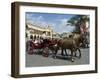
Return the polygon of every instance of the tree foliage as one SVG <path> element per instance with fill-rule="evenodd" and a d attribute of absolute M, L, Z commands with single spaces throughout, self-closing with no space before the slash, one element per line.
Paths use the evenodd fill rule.
<path fill-rule="evenodd" d="M 73 30 L 73 32 L 78 33 L 80 33 L 80 24 L 85 23 L 88 21 L 89 21 L 89 16 L 85 15 L 77 15 L 73 17 L 69 20 L 68 19 L 68 23 L 67 21 L 68 25 L 71 24 L 69 25 L 75 26 L 75 30 Z"/>

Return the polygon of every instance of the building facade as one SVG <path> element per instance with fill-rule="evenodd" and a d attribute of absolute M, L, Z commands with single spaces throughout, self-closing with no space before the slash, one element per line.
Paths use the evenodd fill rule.
<path fill-rule="evenodd" d="M 30 37 L 34 37 L 32 38 L 37 37 L 42 37 L 43 32 L 47 33 L 46 34 L 47 39 L 48 38 L 52 38 L 53 36 L 52 37 L 53 31 L 50 26 L 44 27 L 32 24 L 27 23 L 26 26 L 26 35 L 27 39 L 30 39 Z"/>

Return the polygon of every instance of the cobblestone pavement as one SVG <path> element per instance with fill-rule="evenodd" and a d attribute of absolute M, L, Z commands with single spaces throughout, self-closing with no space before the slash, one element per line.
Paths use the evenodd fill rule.
<path fill-rule="evenodd" d="M 57 55 L 57 58 L 55 59 L 52 58 L 52 55 L 49 55 L 49 57 L 44 57 L 40 54 L 38 53 L 31 55 L 30 55 L 26 53 L 26 67 L 34 67 L 47 66 L 54 66 L 67 65 L 78 65 L 85 64 L 89 64 L 89 48 L 83 48 L 85 49 L 81 49 L 81 53 L 82 57 L 80 59 L 75 57 L 75 61 L 73 62 L 71 62 L 69 57 L 67 56 L 62 56 L 61 53 L 60 49 Z M 70 51 L 67 50 L 67 51 L 70 55 Z"/>

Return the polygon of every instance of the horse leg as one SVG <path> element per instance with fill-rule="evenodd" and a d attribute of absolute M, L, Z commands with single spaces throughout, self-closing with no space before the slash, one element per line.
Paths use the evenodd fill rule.
<path fill-rule="evenodd" d="M 65 55 L 68 56 L 66 49 L 64 49 L 65 51 Z"/>
<path fill-rule="evenodd" d="M 71 50 L 71 61 L 74 62 L 73 54 L 73 50 Z"/>
<path fill-rule="evenodd" d="M 61 55 L 64 56 L 63 50 L 65 49 L 61 48 Z"/>
<path fill-rule="evenodd" d="M 53 58 L 55 59 L 58 52 L 58 48 L 59 50 L 58 46 L 56 49 L 55 47 L 55 52 L 53 54 Z"/>

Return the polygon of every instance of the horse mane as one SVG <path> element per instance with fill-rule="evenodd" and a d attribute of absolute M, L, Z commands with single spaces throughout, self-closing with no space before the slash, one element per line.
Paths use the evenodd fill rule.
<path fill-rule="evenodd" d="M 75 41 L 78 47 L 80 44 L 81 42 L 82 44 L 82 34 L 75 34 L 73 37 L 73 38 Z"/>

